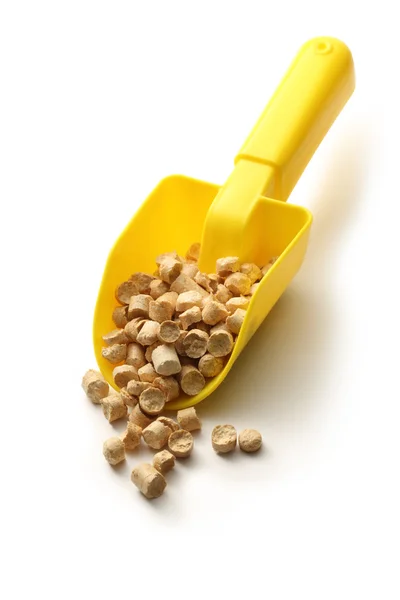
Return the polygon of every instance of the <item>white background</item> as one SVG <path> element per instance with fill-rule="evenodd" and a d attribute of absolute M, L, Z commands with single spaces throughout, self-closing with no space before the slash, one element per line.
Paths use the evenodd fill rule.
<path fill-rule="evenodd" d="M 196 597 L 295 599 L 399 599 L 399 455 L 399 185 L 399 44 L 395 2 L 364 3 L 347 1 L 247 2 L 29 1 L 7 0 L 0 4 L 0 57 L 1 347 L 1 561 L 0 596 L 5 599 Z M 305 266 L 246 349 L 223 388 L 198 407 L 205 429 L 196 439 L 194 456 L 171 473 L 166 493 L 158 501 L 146 502 L 128 480 L 135 457 L 115 471 L 102 459 L 101 444 L 114 431 L 79 388 L 83 372 L 95 365 L 91 342 L 91 322 L 96 295 L 108 249 L 140 203 L 164 175 L 179 172 L 222 184 L 231 170 L 234 156 L 301 44 L 314 35 L 332 35 L 343 39 L 354 52 L 358 89 L 315 156 L 290 199 L 311 209 L 315 217 Z M 214 454 L 208 441 L 213 425 L 223 422 L 261 429 L 266 444 L 258 456 L 235 454 L 224 459 Z"/>

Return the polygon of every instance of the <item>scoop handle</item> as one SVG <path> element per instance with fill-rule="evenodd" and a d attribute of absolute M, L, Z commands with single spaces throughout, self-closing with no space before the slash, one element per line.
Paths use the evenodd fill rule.
<path fill-rule="evenodd" d="M 242 160 L 268 165 L 275 170 L 273 198 L 286 201 L 299 178 L 320 143 L 353 92 L 355 85 L 354 67 L 351 52 L 345 44 L 337 39 L 329 37 L 317 37 L 304 44 L 235 159 L 235 164 Z"/>

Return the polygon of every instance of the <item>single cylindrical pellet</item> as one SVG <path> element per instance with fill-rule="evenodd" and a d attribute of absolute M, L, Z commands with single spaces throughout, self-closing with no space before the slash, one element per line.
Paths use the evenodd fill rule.
<path fill-rule="evenodd" d="M 179 410 L 177 413 L 177 420 L 179 424 L 181 429 L 188 431 L 200 430 L 202 425 L 194 407 L 190 407 L 188 408 Z"/>
<path fill-rule="evenodd" d="M 239 308 L 231 315 L 226 319 L 226 324 L 230 331 L 235 334 L 239 334 L 241 328 L 246 315 L 246 311 Z"/>
<path fill-rule="evenodd" d="M 127 387 L 127 392 L 132 395 L 137 397 L 146 389 L 150 387 L 151 383 L 149 382 L 131 380 L 133 381 L 128 382 Z"/>
<path fill-rule="evenodd" d="M 231 425 L 219 425 L 213 428 L 211 439 L 212 439 L 212 446 L 215 451 L 219 453 L 226 453 L 230 452 L 235 449 L 237 441 L 237 433 L 235 428 Z"/>
<path fill-rule="evenodd" d="M 242 451 L 247 452 L 254 452 L 260 449 L 262 442 L 262 438 L 261 434 L 257 430 L 251 429 L 245 429 L 240 433 L 239 438 L 239 446 Z"/>
<path fill-rule="evenodd" d="M 153 419 L 144 414 L 141 410 L 139 404 L 137 404 L 133 409 L 129 416 L 129 421 L 136 424 L 137 425 L 143 429 L 145 429 L 153 420 Z"/>
<path fill-rule="evenodd" d="M 126 344 L 114 344 L 108 347 L 103 347 L 101 353 L 104 358 L 113 364 L 117 364 L 125 360 L 127 352 L 127 348 Z"/>
<path fill-rule="evenodd" d="M 252 263 L 243 263 L 240 268 L 240 272 L 248 276 L 251 281 L 251 285 L 262 278 L 262 274 L 261 270 L 256 264 Z"/>
<path fill-rule="evenodd" d="M 178 296 L 175 309 L 179 312 L 183 312 L 195 306 L 201 307 L 202 305 L 203 296 L 197 291 L 190 290 L 182 293 Z"/>
<path fill-rule="evenodd" d="M 141 272 L 136 272 L 130 277 L 131 281 L 133 281 L 136 286 L 138 294 L 150 294 L 150 288 L 151 282 L 156 278 L 149 274 Z"/>
<path fill-rule="evenodd" d="M 175 459 L 174 455 L 167 450 L 162 450 L 154 455 L 153 460 L 153 464 L 154 468 L 162 474 L 166 473 L 173 469 L 175 465 Z"/>
<path fill-rule="evenodd" d="M 202 319 L 206 324 L 211 325 L 215 325 L 221 321 L 225 320 L 229 314 L 226 308 L 222 303 L 216 301 L 211 300 L 204 307 L 202 311 Z"/>
<path fill-rule="evenodd" d="M 142 434 L 142 430 L 139 426 L 135 424 L 128 420 L 127 427 L 121 438 L 125 448 L 125 450 L 133 450 L 137 448 L 140 444 Z"/>
<path fill-rule="evenodd" d="M 217 376 L 224 368 L 224 362 L 222 358 L 216 357 L 209 353 L 208 353 L 200 358 L 198 365 L 199 370 L 203 375 L 203 376 L 208 378 Z"/>
<path fill-rule="evenodd" d="M 130 298 L 134 295 L 139 293 L 138 289 L 136 285 L 131 279 L 120 284 L 117 288 L 115 294 L 117 300 L 122 304 L 129 304 Z"/>
<path fill-rule="evenodd" d="M 145 321 L 139 333 L 136 338 L 137 342 L 144 346 L 149 346 L 157 341 L 157 337 L 159 328 L 159 323 L 152 321 Z"/>
<path fill-rule="evenodd" d="M 162 448 L 166 445 L 171 434 L 171 429 L 165 425 L 160 421 L 156 420 L 149 424 L 142 432 L 143 438 L 147 445 L 153 449 L 157 449 L 158 450 Z"/>
<path fill-rule="evenodd" d="M 191 358 L 199 358 L 205 354 L 207 349 L 207 344 L 209 337 L 207 333 L 201 330 L 197 329 L 192 329 L 185 338 L 183 342 L 183 345 L 186 355 Z"/>
<path fill-rule="evenodd" d="M 126 387 L 128 382 L 134 379 L 139 380 L 138 372 L 136 368 L 130 365 L 125 365 L 116 366 L 113 370 L 113 378 L 116 385 L 120 388 Z"/>
<path fill-rule="evenodd" d="M 102 336 L 102 338 L 107 345 L 120 344 L 126 344 L 130 341 L 129 340 L 124 330 L 125 329 L 115 329 L 110 332 Z"/>
<path fill-rule="evenodd" d="M 233 339 L 232 334 L 222 329 L 211 334 L 207 344 L 207 348 L 208 352 L 214 356 L 219 357 L 223 357 L 229 355 L 233 348 Z"/>
<path fill-rule="evenodd" d="M 157 300 L 158 298 L 164 294 L 169 291 L 169 284 L 168 284 L 160 279 L 154 279 L 150 284 L 150 296 L 154 299 L 152 300 Z"/>
<path fill-rule="evenodd" d="M 202 313 L 200 307 L 195 306 L 185 311 L 179 315 L 179 319 L 182 326 L 182 328 L 186 330 L 189 326 L 202 320 Z"/>
<path fill-rule="evenodd" d="M 128 344 L 127 349 L 127 356 L 125 361 L 127 365 L 130 365 L 138 369 L 146 364 L 145 354 L 142 346 L 138 343 L 133 342 L 133 343 Z"/>
<path fill-rule="evenodd" d="M 223 277 L 227 277 L 232 273 L 239 271 L 240 267 L 239 257 L 225 257 L 217 260 L 216 263 L 216 272 L 219 276 Z"/>
<path fill-rule="evenodd" d="M 126 417 L 127 413 L 127 407 L 123 399 L 120 394 L 114 392 L 103 399 L 101 403 L 104 415 L 109 422 L 113 422 L 118 419 Z"/>
<path fill-rule="evenodd" d="M 168 448 L 171 453 L 178 458 L 184 458 L 188 457 L 191 453 L 193 448 L 194 442 L 193 437 L 190 432 L 180 429 L 170 434 L 168 441 Z"/>
<path fill-rule="evenodd" d="M 230 274 L 225 281 L 225 285 L 227 288 L 234 296 L 247 295 L 250 293 L 250 288 L 252 283 L 249 277 L 242 273 L 238 272 Z"/>
<path fill-rule="evenodd" d="M 166 397 L 163 391 L 159 388 L 151 386 L 142 392 L 139 398 L 139 404 L 142 411 L 149 415 L 158 415 L 163 409 L 165 405 Z"/>
<path fill-rule="evenodd" d="M 159 265 L 159 271 L 160 279 L 164 281 L 169 284 L 170 284 L 177 278 L 180 273 L 182 269 L 182 262 L 171 257 L 166 256 L 163 260 Z"/>
<path fill-rule="evenodd" d="M 171 320 L 167 320 L 160 324 L 158 335 L 159 340 L 164 343 L 169 343 L 167 344 L 174 343 L 178 339 L 180 335 L 181 329 L 177 323 Z"/>
<path fill-rule="evenodd" d="M 163 344 L 155 349 L 153 352 L 152 358 L 154 366 L 156 372 L 161 375 L 168 376 L 176 374 L 180 372 L 181 368 L 180 362 L 174 346 L 170 345 Z"/>
<path fill-rule="evenodd" d="M 178 377 L 179 382 L 182 389 L 185 393 L 191 396 L 197 395 L 205 386 L 205 380 L 203 376 L 198 369 L 191 365 L 184 365 Z"/>
<path fill-rule="evenodd" d="M 134 484 L 140 491 L 143 495 L 149 499 L 156 498 L 162 495 L 167 484 L 165 479 L 162 474 L 151 465 L 146 463 L 143 463 L 134 468 L 131 475 L 131 479 Z"/>
<path fill-rule="evenodd" d="M 108 395 L 109 391 L 109 386 L 100 372 L 93 370 L 88 370 L 85 374 L 82 380 L 82 386 L 88 398 L 95 404 L 100 404 L 102 399 Z"/>
<path fill-rule="evenodd" d="M 152 364 L 150 363 L 149 363 L 139 369 L 138 372 L 139 377 L 140 381 L 152 383 L 157 376 L 157 374 Z"/>
<path fill-rule="evenodd" d="M 125 459 L 125 449 L 123 441 L 117 437 L 113 437 L 106 440 L 103 445 L 103 454 L 108 463 L 113 466 L 117 465 Z"/>
<path fill-rule="evenodd" d="M 117 328 L 124 328 L 126 325 L 128 321 L 127 316 L 127 306 L 125 305 L 123 306 L 118 306 L 114 308 L 114 310 L 112 314 L 112 319 Z"/>
<path fill-rule="evenodd" d="M 152 300 L 152 296 L 145 294 L 140 294 L 132 297 L 129 303 L 128 312 L 128 320 L 139 317 L 144 318 L 149 318 L 149 305 Z"/>

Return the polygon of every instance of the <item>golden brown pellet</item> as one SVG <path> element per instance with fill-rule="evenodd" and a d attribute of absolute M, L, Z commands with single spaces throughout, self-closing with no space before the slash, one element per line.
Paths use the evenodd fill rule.
<path fill-rule="evenodd" d="M 260 284 L 258 283 L 260 282 L 253 284 L 250 288 L 250 296 L 253 296 L 256 292 Z"/>
<path fill-rule="evenodd" d="M 205 381 L 204 377 L 199 370 L 195 367 L 191 365 L 184 365 L 179 375 L 178 376 L 178 380 L 183 391 L 185 393 L 191 396 L 198 394 L 205 386 Z"/>
<path fill-rule="evenodd" d="M 154 279 L 150 284 L 150 296 L 155 300 L 157 299 L 165 293 L 169 291 L 169 284 L 168 284 L 160 279 Z"/>
<path fill-rule="evenodd" d="M 234 313 L 227 318 L 226 324 L 230 331 L 235 334 L 239 334 L 241 328 L 246 315 L 246 311 L 242 309 L 238 308 Z"/>
<path fill-rule="evenodd" d="M 114 466 L 125 460 L 125 449 L 124 444 L 120 438 L 116 437 L 111 437 L 104 442 L 103 447 L 103 454 L 105 458 L 110 465 Z"/>
<path fill-rule="evenodd" d="M 82 382 L 82 386 L 87 397 L 95 404 L 100 404 L 102 399 L 108 395 L 109 391 L 109 386 L 101 373 L 95 370 L 88 370 L 83 377 Z"/>
<path fill-rule="evenodd" d="M 180 372 L 181 368 L 180 362 L 174 346 L 172 345 L 162 344 L 153 351 L 152 359 L 154 366 L 156 372 L 161 375 L 168 376 L 176 374 Z"/>
<path fill-rule="evenodd" d="M 103 357 L 111 363 L 113 364 L 117 364 L 125 360 L 127 352 L 127 348 L 126 344 L 115 344 L 108 347 L 103 347 L 101 352 Z"/>
<path fill-rule="evenodd" d="M 158 340 L 146 348 L 145 357 L 147 362 L 151 362 L 152 360 L 152 355 L 155 348 L 156 348 L 164 342 L 162 342 Z"/>
<path fill-rule="evenodd" d="M 191 453 L 193 448 L 194 442 L 193 437 L 190 432 L 180 429 L 170 434 L 168 441 L 168 449 L 175 457 L 180 458 L 184 458 L 188 457 Z"/>
<path fill-rule="evenodd" d="M 123 399 L 119 393 L 114 392 L 102 399 L 102 402 L 101 402 L 104 415 L 110 423 L 122 418 L 126 417 L 127 413 L 127 407 Z"/>
<path fill-rule="evenodd" d="M 198 367 L 203 376 L 208 378 L 217 376 L 224 368 L 224 362 L 222 358 L 216 357 L 208 353 L 203 356 L 199 359 Z"/>
<path fill-rule="evenodd" d="M 121 438 L 125 448 L 125 450 L 133 450 L 137 448 L 140 444 L 142 434 L 142 430 L 139 426 L 129 421 L 128 420 L 127 427 Z"/>
<path fill-rule="evenodd" d="M 152 364 L 148 363 L 139 369 L 138 372 L 139 377 L 140 381 L 152 383 L 157 376 L 157 374 Z"/>
<path fill-rule="evenodd" d="M 230 314 L 233 314 L 237 309 L 241 309 L 245 310 L 248 308 L 251 298 L 252 297 L 237 296 L 239 297 L 234 297 L 227 301 L 226 306 L 227 309 Z"/>
<path fill-rule="evenodd" d="M 207 348 L 209 353 L 216 357 L 223 357 L 229 355 L 233 348 L 233 339 L 232 334 L 222 329 L 214 332 L 210 336 L 208 341 Z"/>
<path fill-rule="evenodd" d="M 178 383 L 174 377 L 170 376 L 164 377 L 166 376 L 159 376 L 153 380 L 153 384 L 155 387 L 159 387 L 164 393 L 166 396 L 166 402 L 169 402 L 179 397 L 180 393 L 180 388 Z"/>
<path fill-rule="evenodd" d="M 157 416 L 157 420 L 161 422 L 171 430 L 171 432 L 178 431 L 176 430 L 180 429 L 179 425 L 171 418 L 163 416 L 159 416 L 158 418 Z"/>
<path fill-rule="evenodd" d="M 150 448 L 158 450 L 162 449 L 166 445 L 171 434 L 171 429 L 165 425 L 161 421 L 155 420 L 146 427 L 142 432 L 143 438 L 146 443 Z"/>
<path fill-rule="evenodd" d="M 217 260 L 216 263 L 216 273 L 221 277 L 226 277 L 232 273 L 239 271 L 240 267 L 239 257 L 225 257 Z"/>
<path fill-rule="evenodd" d="M 153 464 L 154 468 L 162 474 L 166 473 L 173 469 L 175 465 L 175 459 L 174 455 L 167 450 L 162 450 L 154 455 L 153 460 Z"/>
<path fill-rule="evenodd" d="M 175 309 L 179 312 L 183 312 L 195 306 L 202 307 L 203 296 L 199 292 L 192 290 L 190 290 L 187 292 L 180 293 L 177 299 Z"/>
<path fill-rule="evenodd" d="M 131 480 L 134 484 L 146 498 L 151 499 L 161 496 L 164 491 L 167 484 L 164 476 L 151 465 L 146 463 L 142 463 L 133 469 L 131 476 Z"/>
<path fill-rule="evenodd" d="M 262 274 L 261 270 L 256 264 L 252 263 L 243 263 L 240 268 L 240 272 L 248 276 L 251 281 L 251 285 L 262 278 Z"/>
<path fill-rule="evenodd" d="M 126 364 L 134 367 L 138 369 L 146 364 L 145 354 L 141 345 L 138 343 L 132 342 L 127 347 L 127 351 Z"/>
<path fill-rule="evenodd" d="M 191 260 L 196 262 L 199 260 L 201 244 L 199 243 L 193 243 L 188 250 L 186 254 L 186 258 L 187 260 Z"/>
<path fill-rule="evenodd" d="M 218 284 L 216 293 L 215 294 L 215 299 L 219 302 L 220 302 L 224 304 L 228 302 L 232 297 L 232 293 L 222 284 Z"/>
<path fill-rule="evenodd" d="M 237 272 L 229 275 L 225 281 L 225 285 L 227 288 L 234 296 L 247 295 L 250 293 L 251 281 L 249 277 L 243 273 Z"/>
<path fill-rule="evenodd" d="M 181 356 L 186 356 L 183 344 L 183 342 L 185 338 L 188 333 L 186 330 L 180 332 L 180 335 L 177 341 L 176 341 L 174 345 L 177 353 Z"/>
<path fill-rule="evenodd" d="M 173 283 L 173 282 L 179 275 L 182 269 L 182 262 L 171 257 L 166 256 L 163 260 L 159 265 L 159 271 L 160 279 L 164 281 L 169 284 Z"/>
<path fill-rule="evenodd" d="M 175 309 L 176 302 L 178 295 L 176 292 L 167 292 L 161 296 L 156 300 L 151 301 L 149 307 L 149 315 L 152 320 L 161 323 L 167 320 L 171 320 Z"/>
<path fill-rule="evenodd" d="M 194 407 L 190 407 L 185 409 L 179 410 L 177 413 L 177 420 L 179 424 L 181 429 L 188 431 L 200 430 L 202 425 Z"/>
<path fill-rule="evenodd" d="M 136 424 L 137 425 L 143 429 L 145 429 L 152 421 L 153 423 L 153 419 L 143 413 L 140 408 L 139 404 L 137 404 L 133 409 L 129 416 L 129 421 Z"/>
<path fill-rule="evenodd" d="M 139 401 L 139 405 L 142 411 L 151 416 L 159 414 L 164 408 L 166 399 L 166 395 L 160 388 L 151 386 L 140 394 Z"/>
<path fill-rule="evenodd" d="M 235 428 L 231 425 L 218 425 L 213 429 L 211 437 L 212 441 L 212 446 L 215 451 L 219 453 L 227 453 L 232 451 L 235 449 L 237 441 L 237 433 Z"/>
<path fill-rule="evenodd" d="M 135 294 L 139 293 L 138 289 L 136 285 L 131 279 L 120 284 L 117 288 L 115 294 L 117 300 L 122 304 L 129 304 L 130 298 Z"/>
<path fill-rule="evenodd" d="M 127 383 L 127 391 L 130 395 L 139 397 L 143 391 L 149 387 L 150 387 L 151 383 L 150 382 L 142 381 L 137 381 L 133 380 Z M 136 401 L 135 406 L 137 403 Z"/>
<path fill-rule="evenodd" d="M 132 275 L 130 279 L 136 286 L 138 294 L 150 294 L 150 287 L 151 283 L 155 278 L 155 277 L 146 273 L 141 272 L 137 272 Z"/>
<path fill-rule="evenodd" d="M 128 322 L 124 329 L 125 332 L 130 342 L 135 342 L 141 330 L 141 329 L 147 321 L 146 320 L 139 317 L 132 320 Z"/>
<path fill-rule="evenodd" d="M 125 329 L 115 329 L 110 332 L 102 336 L 102 338 L 107 345 L 120 344 L 126 344 L 130 341 L 129 340 L 124 330 Z"/>
<path fill-rule="evenodd" d="M 134 379 L 137 380 L 139 379 L 138 372 L 136 368 L 130 365 L 125 364 L 120 366 L 115 367 L 113 371 L 113 378 L 115 383 L 117 387 L 122 388 L 127 386 L 128 382 Z"/>
<path fill-rule="evenodd" d="M 128 310 L 128 318 L 129 320 L 140 317 L 143 318 L 149 318 L 149 307 L 150 301 L 153 301 L 150 295 L 143 294 L 139 294 L 132 297 L 129 303 Z"/>
<path fill-rule="evenodd" d="M 119 306 L 115 307 L 113 312 L 112 315 L 112 319 L 117 328 L 124 328 L 128 321 L 127 316 L 127 307 L 126 305 L 124 306 Z"/>
<path fill-rule="evenodd" d="M 185 311 L 179 315 L 179 319 L 183 329 L 187 329 L 191 324 L 199 322 L 202 320 L 202 312 L 200 308 L 195 306 Z"/>
<path fill-rule="evenodd" d="M 157 265 L 158 266 L 168 258 L 172 258 L 174 259 L 182 262 L 181 258 L 176 251 L 171 251 L 173 252 L 167 252 L 157 255 L 155 261 Z"/>
<path fill-rule="evenodd" d="M 137 405 L 138 401 L 138 399 L 137 395 L 130 394 L 127 389 L 128 388 L 124 387 L 120 389 L 120 393 L 121 397 L 126 405 L 127 406 L 132 407 L 132 408 Z M 141 383 L 133 380 L 136 384 L 140 384 Z"/>
<path fill-rule="evenodd" d="M 192 279 L 194 279 L 196 275 L 199 271 L 198 266 L 194 263 L 184 263 L 182 267 L 182 269 L 181 274 L 182 274 L 186 275 Z"/>
<path fill-rule="evenodd" d="M 223 304 L 214 300 L 210 300 L 204 307 L 202 311 L 202 319 L 206 324 L 211 325 L 215 325 L 221 321 L 224 321 L 229 314 L 229 313 Z"/>
<path fill-rule="evenodd" d="M 217 291 L 217 287 L 218 285 L 217 281 L 211 278 L 206 274 L 199 271 L 196 275 L 194 279 L 197 284 L 198 284 L 208 292 L 213 293 Z"/>
<path fill-rule="evenodd" d="M 138 334 L 136 340 L 139 343 L 144 346 L 151 346 L 155 341 L 156 343 L 159 329 L 159 323 L 152 321 L 145 321 Z"/>
<path fill-rule="evenodd" d="M 242 451 L 247 452 L 254 452 L 260 449 L 262 442 L 262 437 L 260 433 L 256 430 L 252 429 L 245 429 L 240 433 L 239 438 L 239 446 Z"/>
<path fill-rule="evenodd" d="M 207 344 L 209 337 L 207 333 L 201 330 L 197 329 L 192 329 L 187 335 L 183 341 L 183 345 L 186 355 L 191 358 L 199 358 L 205 354 L 207 349 Z"/>
<path fill-rule="evenodd" d="M 158 335 L 159 340 L 164 343 L 174 343 L 178 339 L 180 335 L 181 329 L 177 323 L 171 320 L 167 320 L 160 324 Z"/>
<path fill-rule="evenodd" d="M 182 272 L 172 284 L 170 289 L 180 294 L 184 292 L 191 291 L 196 291 L 203 296 L 207 296 L 209 294 L 191 278 L 184 274 Z"/>

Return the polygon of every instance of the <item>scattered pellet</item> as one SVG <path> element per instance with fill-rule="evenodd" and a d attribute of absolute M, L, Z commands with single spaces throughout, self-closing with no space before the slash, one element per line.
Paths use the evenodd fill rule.
<path fill-rule="evenodd" d="M 132 297 L 129 303 L 128 310 L 128 318 L 129 320 L 140 317 L 143 318 L 149 318 L 149 307 L 150 301 L 153 301 L 152 296 L 145 294 L 139 294 Z"/>
<path fill-rule="evenodd" d="M 138 336 L 142 328 L 147 321 L 145 320 L 140 317 L 132 320 L 128 322 L 124 329 L 125 332 L 130 342 L 136 342 Z"/>
<path fill-rule="evenodd" d="M 182 269 L 182 262 L 171 257 L 165 257 L 159 265 L 159 271 L 160 279 L 169 284 L 173 283 L 173 282 L 179 275 Z"/>
<path fill-rule="evenodd" d="M 153 352 L 155 349 L 156 348 L 164 342 L 162 342 L 158 340 L 146 348 L 145 357 L 145 358 L 147 362 L 151 362 L 152 360 L 152 356 Z"/>
<path fill-rule="evenodd" d="M 241 296 L 237 296 L 239 297 L 234 297 L 227 301 L 226 306 L 227 309 L 230 314 L 233 314 L 237 309 L 241 309 L 246 310 L 248 307 L 251 299 L 248 295 L 247 297 Z"/>
<path fill-rule="evenodd" d="M 138 369 L 146 364 L 145 354 L 142 347 L 139 343 L 131 342 L 133 343 L 128 344 L 127 349 L 127 356 L 125 361 L 127 365 L 130 365 Z"/>
<path fill-rule="evenodd" d="M 139 397 L 138 396 L 145 390 L 150 387 L 151 383 L 150 382 L 133 380 L 127 383 L 127 391 L 130 395 Z M 137 403 L 136 401 L 135 406 Z"/>
<path fill-rule="evenodd" d="M 199 329 L 192 329 L 187 335 L 183 341 L 183 345 L 186 355 L 191 358 L 199 358 L 205 354 L 207 349 L 207 344 L 209 337 L 207 333 Z"/>
<path fill-rule="evenodd" d="M 131 480 L 144 496 L 149 499 L 156 498 L 162 495 L 167 484 L 164 476 L 151 465 L 146 463 L 142 463 L 133 469 L 131 476 Z"/>
<path fill-rule="evenodd" d="M 111 363 L 113 364 L 117 364 L 125 360 L 127 352 L 127 348 L 126 344 L 115 344 L 108 347 L 103 347 L 101 352 L 103 357 Z"/>
<path fill-rule="evenodd" d="M 155 278 L 155 277 L 146 273 L 140 272 L 136 272 L 131 276 L 131 280 L 136 286 L 138 294 L 150 294 L 150 287 L 151 283 Z"/>
<path fill-rule="evenodd" d="M 109 347 L 110 346 L 116 344 L 126 344 L 130 341 L 129 340 L 124 330 L 125 329 L 115 329 L 101 337 Z"/>
<path fill-rule="evenodd" d="M 195 306 L 183 312 L 179 315 L 179 319 L 183 329 L 187 329 L 191 324 L 199 322 L 202 320 L 202 312 L 200 308 Z"/>
<path fill-rule="evenodd" d="M 183 392 L 191 396 L 197 395 L 205 386 L 205 381 L 204 377 L 199 370 L 195 367 L 191 365 L 184 365 L 178 377 L 179 382 Z"/>
<path fill-rule="evenodd" d="M 123 442 L 120 438 L 116 437 L 111 437 L 104 442 L 103 447 L 103 454 L 105 458 L 110 465 L 114 466 L 126 459 L 125 458 L 125 447 Z"/>
<path fill-rule="evenodd" d="M 170 434 L 168 441 L 168 449 L 175 457 L 180 458 L 186 458 L 191 454 L 193 447 L 194 442 L 193 437 L 191 433 L 182 429 L 180 429 Z"/>
<path fill-rule="evenodd" d="M 154 366 L 156 372 L 161 375 L 168 376 L 176 374 L 180 372 L 181 368 L 180 362 L 176 351 L 173 345 L 162 344 L 153 351 L 152 359 Z"/>
<path fill-rule="evenodd" d="M 145 321 L 138 334 L 136 339 L 138 343 L 144 346 L 149 346 L 157 341 L 157 337 L 159 328 L 159 323 L 152 321 Z"/>
<path fill-rule="evenodd" d="M 202 319 L 206 324 L 211 325 L 215 325 L 221 321 L 225 320 L 229 313 L 223 304 L 214 300 L 210 300 L 204 307 L 202 311 Z"/>
<path fill-rule="evenodd" d="M 139 405 L 142 411 L 151 416 L 159 414 L 164 408 L 166 400 L 166 395 L 160 388 L 151 386 L 142 392 L 139 398 Z"/>
<path fill-rule="evenodd" d="M 139 369 L 138 372 L 139 377 L 140 381 L 152 383 L 157 376 L 157 374 L 152 364 L 148 363 Z"/>
<path fill-rule="evenodd" d="M 215 280 L 211 278 L 206 274 L 199 271 L 196 275 L 194 279 L 196 283 L 197 283 L 209 293 L 213 293 L 217 291 L 218 282 Z"/>
<path fill-rule="evenodd" d="M 212 441 L 212 446 L 215 451 L 219 453 L 226 453 L 230 452 L 235 449 L 237 441 L 237 433 L 235 428 L 231 425 L 218 425 L 213 429 L 211 437 Z"/>
<path fill-rule="evenodd" d="M 133 409 L 130 414 L 129 417 L 129 421 L 136 424 L 137 425 L 143 429 L 144 429 L 153 422 L 153 419 L 143 413 L 140 408 L 139 404 L 137 404 Z"/>
<path fill-rule="evenodd" d="M 225 257 L 217 260 L 216 263 L 216 271 L 219 276 L 224 278 L 228 276 L 232 273 L 239 271 L 240 267 L 239 257 Z"/>
<path fill-rule="evenodd" d="M 194 279 L 199 270 L 196 264 L 192 263 L 184 263 L 182 267 L 182 269 L 181 274 L 182 274 L 186 275 L 192 279 Z"/>
<path fill-rule="evenodd" d="M 239 446 L 242 451 L 247 452 L 254 452 L 260 449 L 262 442 L 262 437 L 260 433 L 256 430 L 252 429 L 244 429 L 239 435 Z"/>
<path fill-rule="evenodd" d="M 232 334 L 222 329 L 214 332 L 210 336 L 207 345 L 207 349 L 209 353 L 216 357 L 223 357 L 229 355 L 233 348 L 233 339 Z"/>
<path fill-rule="evenodd" d="M 112 319 L 117 328 L 124 328 L 128 321 L 127 316 L 127 307 L 126 305 L 124 306 L 119 306 L 115 307 L 113 312 L 112 315 Z"/>
<path fill-rule="evenodd" d="M 154 468 L 162 474 L 166 473 L 173 469 L 175 465 L 175 456 L 167 450 L 162 450 L 154 455 L 153 460 L 153 464 Z"/>
<path fill-rule="evenodd" d="M 209 294 L 191 278 L 184 274 L 182 272 L 172 284 L 170 289 L 180 294 L 184 292 L 191 291 L 196 291 L 203 296 L 207 296 Z"/>
<path fill-rule="evenodd" d="M 138 402 L 138 398 L 136 394 L 134 395 L 129 393 L 126 387 L 124 387 L 120 389 L 120 394 L 126 406 L 132 407 L 136 406 Z M 133 380 L 135 383 L 139 384 L 141 383 L 134 380 Z"/>
<path fill-rule="evenodd" d="M 174 344 L 176 351 L 181 357 L 186 355 L 183 344 L 185 338 L 188 333 L 186 330 L 180 331 L 180 335 L 178 339 Z"/>
<path fill-rule="evenodd" d="M 213 356 L 213 355 L 208 353 L 200 358 L 198 365 L 199 370 L 203 376 L 208 378 L 217 376 L 224 368 L 224 362 L 222 358 Z"/>
<path fill-rule="evenodd" d="M 165 425 L 161 421 L 155 420 L 146 427 L 142 432 L 143 438 L 146 443 L 150 448 L 158 450 L 162 449 L 166 445 L 171 434 L 171 429 Z"/>
<path fill-rule="evenodd" d="M 164 343 L 173 343 L 178 340 L 180 335 L 181 329 L 177 323 L 171 320 L 167 320 L 160 324 L 158 335 L 159 340 Z"/>
<path fill-rule="evenodd" d="M 117 387 L 122 388 L 127 386 L 128 382 L 134 379 L 137 380 L 139 379 L 138 372 L 136 368 L 130 365 L 125 364 L 115 367 L 113 370 L 113 378 L 115 383 Z"/>
<path fill-rule="evenodd" d="M 238 308 L 235 312 L 226 319 L 226 323 L 231 332 L 235 334 L 239 334 L 242 325 L 246 315 L 246 311 L 242 309 Z"/>
<path fill-rule="evenodd" d="M 202 425 L 194 407 L 190 407 L 185 409 L 179 410 L 177 413 L 177 420 L 181 429 L 188 431 L 200 430 Z"/>
<path fill-rule="evenodd" d="M 127 428 L 123 434 L 121 438 L 125 448 L 125 450 L 133 450 L 137 448 L 140 444 L 141 437 L 142 435 L 142 431 L 141 427 L 130 421 L 127 421 Z"/>
<path fill-rule="evenodd" d="M 198 292 L 193 290 L 189 290 L 188 292 L 184 292 L 179 295 L 176 302 L 176 311 L 183 312 L 195 306 L 202 307 L 203 296 Z"/>
<path fill-rule="evenodd" d="M 227 288 L 234 296 L 247 295 L 250 293 L 251 281 L 249 277 L 243 273 L 237 272 L 229 275 L 225 281 L 225 285 Z"/>
<path fill-rule="evenodd" d="M 159 416 L 158 418 L 157 416 L 157 420 L 161 422 L 173 432 L 178 430 L 179 429 L 180 429 L 179 425 L 171 418 L 163 416 Z"/>
<path fill-rule="evenodd" d="M 197 242 L 198 243 L 193 243 L 188 250 L 186 254 L 186 258 L 187 260 L 191 260 L 196 262 L 199 260 L 201 244 Z"/>
<path fill-rule="evenodd" d="M 161 323 L 167 320 L 171 320 L 174 312 L 178 295 L 177 293 L 172 291 L 173 292 L 167 292 L 161 296 L 156 300 L 151 301 L 149 307 L 149 315 L 152 320 Z"/>
<path fill-rule="evenodd" d="M 179 385 L 175 378 L 171 376 L 159 376 L 154 379 L 153 385 L 159 388 L 163 391 L 166 396 L 166 402 L 169 402 L 179 397 L 180 393 Z"/>
<path fill-rule="evenodd" d="M 120 284 L 117 288 L 115 294 L 117 300 L 122 304 L 129 304 L 130 299 L 134 294 L 140 293 L 136 285 L 131 279 Z"/>
<path fill-rule="evenodd" d="M 251 281 L 251 285 L 262 278 L 262 274 L 261 270 L 256 264 L 252 263 L 243 263 L 240 268 L 240 272 L 248 276 Z"/>
<path fill-rule="evenodd" d="M 154 279 L 150 284 L 150 296 L 154 299 L 152 300 L 156 300 L 165 293 L 169 291 L 169 284 L 168 284 L 160 279 Z"/>
<path fill-rule="evenodd" d="M 127 413 L 127 407 L 121 395 L 117 392 L 113 392 L 106 397 L 102 399 L 101 403 L 103 412 L 105 417 L 110 423 L 115 421 L 121 418 L 126 417 Z"/>
<path fill-rule="evenodd" d="M 228 302 L 232 297 L 232 293 L 222 284 L 218 284 L 216 293 L 215 294 L 215 299 L 219 302 L 220 302 L 224 304 Z"/>
<path fill-rule="evenodd" d="M 109 386 L 101 373 L 93 369 L 87 371 L 83 377 L 82 382 L 82 386 L 87 397 L 95 404 L 100 404 L 103 398 L 105 398 L 109 393 Z"/>

